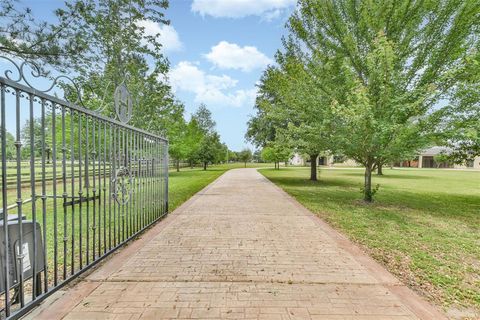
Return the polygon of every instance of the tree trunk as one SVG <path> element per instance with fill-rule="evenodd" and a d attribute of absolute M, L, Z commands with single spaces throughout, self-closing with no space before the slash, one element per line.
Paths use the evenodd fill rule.
<path fill-rule="evenodd" d="M 204 162 L 203 166 L 203 170 L 207 170 L 207 162 Z"/>
<path fill-rule="evenodd" d="M 180 162 L 178 159 L 176 162 L 176 171 L 179 172 L 180 170 Z"/>
<path fill-rule="evenodd" d="M 317 164 L 316 159 L 317 161 L 318 154 L 314 154 L 310 155 L 310 170 L 311 168 L 310 175 L 310 180 L 315 181 L 317 181 Z"/>
<path fill-rule="evenodd" d="M 371 178 L 372 174 L 372 169 L 371 165 L 367 165 L 365 169 L 364 191 L 364 201 L 368 202 L 372 202 L 373 201 L 372 188 Z"/>
<path fill-rule="evenodd" d="M 247 162 L 244 162 L 245 166 L 246 169 L 247 166 Z"/>
<path fill-rule="evenodd" d="M 383 175 L 383 164 L 381 163 L 380 162 L 377 166 L 377 175 Z"/>

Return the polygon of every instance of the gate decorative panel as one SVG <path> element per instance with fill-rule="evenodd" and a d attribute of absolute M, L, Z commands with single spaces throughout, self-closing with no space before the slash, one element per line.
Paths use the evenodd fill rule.
<path fill-rule="evenodd" d="M 84 108 L 79 88 L 73 83 L 68 86 L 76 91 L 77 101 L 73 102 L 58 98 L 59 83 L 70 80 L 64 75 L 51 80 L 42 76 L 39 68 L 29 63 L 16 63 L 11 59 L 1 57 L 0 67 L 11 64 L 10 70 L 2 71 L 0 76 L 1 187 L 0 230 L 0 305 L 2 317 L 12 319 L 19 317 L 57 289 L 92 266 L 166 214 L 168 210 L 168 140 L 128 125 L 133 113 L 134 101 L 126 85 L 122 84 L 113 91 L 117 120 L 102 115 L 97 111 Z M 32 85 L 33 81 L 48 83 L 46 90 L 40 90 Z"/>

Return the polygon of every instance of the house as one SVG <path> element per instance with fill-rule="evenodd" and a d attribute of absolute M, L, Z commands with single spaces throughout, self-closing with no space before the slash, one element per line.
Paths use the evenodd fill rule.
<path fill-rule="evenodd" d="M 439 155 L 451 152 L 451 149 L 446 147 L 434 146 L 420 152 L 418 156 L 411 160 L 407 160 L 395 163 L 394 166 L 399 167 L 426 168 L 442 168 L 465 169 L 469 168 L 474 169 L 480 169 L 480 157 L 476 157 L 473 161 L 468 161 L 463 165 L 453 164 L 446 162 L 437 162 L 435 158 Z M 321 166 L 352 167 L 356 167 L 360 166 L 358 163 L 351 159 L 342 159 L 335 156 L 330 156 L 321 155 L 317 157 L 317 165 Z M 305 166 L 310 164 L 310 158 L 304 158 L 296 152 L 290 160 L 290 165 Z"/>
<path fill-rule="evenodd" d="M 476 169 L 480 169 L 480 157 L 476 157 L 473 161 L 468 161 L 462 165 L 454 164 L 443 162 L 438 163 L 435 159 L 435 157 L 441 154 L 447 154 L 451 152 L 451 148 L 435 146 L 424 150 L 419 154 L 416 167 L 421 168 L 447 168 L 464 169 L 469 168 Z"/>
<path fill-rule="evenodd" d="M 356 167 L 360 166 L 358 163 L 351 159 L 339 159 L 338 157 L 330 155 L 319 155 L 316 160 L 318 166 L 335 166 Z M 289 160 L 290 165 L 303 166 L 310 166 L 310 158 L 303 158 L 299 153 L 294 153 L 293 157 Z"/>

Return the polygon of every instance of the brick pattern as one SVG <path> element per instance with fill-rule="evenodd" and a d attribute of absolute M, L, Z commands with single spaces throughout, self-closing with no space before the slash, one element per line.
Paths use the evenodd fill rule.
<path fill-rule="evenodd" d="M 380 286 L 362 285 L 328 284 L 321 285 L 307 284 L 256 283 L 220 282 L 137 282 L 133 283 L 117 282 L 108 282 L 103 284 L 88 297 L 83 300 L 67 318 L 72 320 L 99 319 L 262 319 L 406 319 L 417 319 L 406 307 L 402 306 L 392 294 Z"/>
<path fill-rule="evenodd" d="M 189 205 L 174 213 L 174 217 L 159 233 L 106 276 L 95 289 L 80 301 L 64 318 L 71 319 L 303 319 L 420 319 L 390 288 L 400 285 L 394 277 L 382 270 L 383 275 L 379 276 L 360 259 L 350 251 L 307 211 L 274 186 L 253 169 L 230 170 L 190 201 Z"/>

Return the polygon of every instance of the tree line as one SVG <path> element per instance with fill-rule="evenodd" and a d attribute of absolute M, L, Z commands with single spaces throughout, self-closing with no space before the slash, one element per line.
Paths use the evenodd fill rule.
<path fill-rule="evenodd" d="M 267 67 L 260 80 L 255 107 L 256 113 L 249 121 L 246 137 L 272 159 L 276 157 L 284 161 L 293 152 L 309 155 L 311 166 L 311 180 L 317 180 L 316 160 L 320 153 L 353 159 L 365 168 L 363 195 L 365 201 L 371 202 L 377 189 L 372 183 L 372 172 L 394 162 L 411 159 L 428 145 L 446 145 L 453 150 L 448 156 L 458 163 L 479 156 L 480 136 L 480 44 L 479 40 L 480 12 L 478 1 L 470 0 L 420 1 L 392 0 L 366 1 L 344 0 L 327 1 L 299 0 L 296 9 L 286 24 L 287 34 L 282 40 L 283 48 L 276 53 L 274 65 Z"/>
<path fill-rule="evenodd" d="M 200 162 L 205 170 L 208 164 L 226 161 L 228 150 L 215 128 L 211 113 L 203 103 L 189 119 L 185 118 L 185 105 L 175 97 L 168 81 L 169 62 L 163 53 L 160 35 L 147 32 L 146 27 L 149 23 L 170 24 L 164 15 L 169 3 L 165 0 L 76 0 L 66 1 L 64 6 L 55 10 L 56 22 L 38 21 L 31 9 L 23 7 L 14 0 L 4 0 L 0 6 L 0 54 L 37 63 L 47 77 L 52 69 L 71 75 L 79 91 L 69 82 L 62 83 L 66 98 L 90 109 L 101 110 L 102 114 L 115 118 L 114 101 L 114 92 L 117 86 L 124 84 L 132 95 L 134 103 L 133 117 L 128 124 L 169 139 L 169 152 L 178 169 L 180 161 L 187 161 L 191 166 Z M 52 109 L 45 114 L 44 133 L 40 118 L 30 119 L 22 127 L 22 158 L 28 158 L 30 151 L 30 121 L 33 121 L 35 153 L 39 155 L 42 149 L 42 133 L 45 138 L 46 155 L 50 157 L 52 135 L 50 127 Z M 2 129 L 6 135 L 8 160 L 15 158 L 14 136 Z M 74 141 L 78 149 L 78 141 Z"/>

